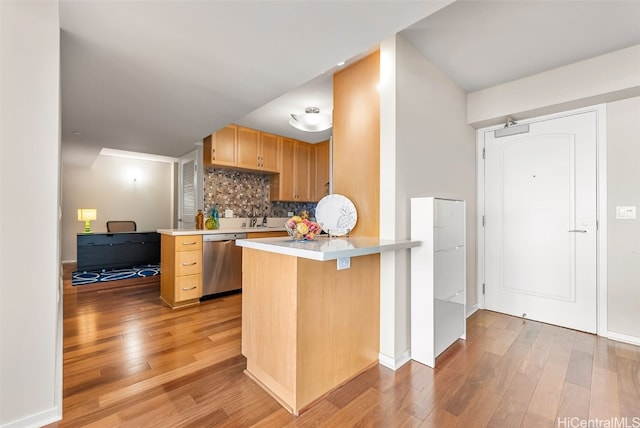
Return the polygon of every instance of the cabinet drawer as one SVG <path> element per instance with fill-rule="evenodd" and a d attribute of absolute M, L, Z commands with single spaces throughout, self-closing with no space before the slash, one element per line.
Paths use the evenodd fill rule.
<path fill-rule="evenodd" d="M 175 301 L 183 301 L 195 299 L 200 299 L 202 291 L 202 277 L 199 273 L 195 275 L 189 275 L 176 278 Z"/>
<path fill-rule="evenodd" d="M 175 251 L 179 252 L 186 251 L 202 250 L 202 235 L 186 235 L 184 236 L 179 236 L 175 237 Z"/>
<path fill-rule="evenodd" d="M 198 274 L 202 273 L 202 251 L 184 251 L 176 253 L 175 275 L 178 276 Z"/>

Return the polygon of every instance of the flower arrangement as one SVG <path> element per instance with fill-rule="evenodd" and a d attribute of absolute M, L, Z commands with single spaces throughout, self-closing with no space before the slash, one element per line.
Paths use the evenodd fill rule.
<path fill-rule="evenodd" d="M 311 221 L 307 218 L 303 218 L 300 216 L 294 216 L 285 222 L 285 227 L 290 236 L 295 240 L 313 240 L 320 233 L 321 229 L 320 225 L 318 223 Z"/>

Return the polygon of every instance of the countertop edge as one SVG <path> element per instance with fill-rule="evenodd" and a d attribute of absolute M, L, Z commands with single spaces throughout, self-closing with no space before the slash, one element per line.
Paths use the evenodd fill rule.
<path fill-rule="evenodd" d="M 236 245 L 247 248 L 304 258 L 319 261 L 328 261 L 348 257 L 354 257 L 408 249 L 419 246 L 422 242 L 407 240 L 386 240 L 377 238 L 365 237 L 357 238 L 319 238 L 318 240 L 306 242 L 294 241 L 289 238 L 272 238 L 240 239 L 236 241 Z M 335 249 L 327 249 L 305 248 L 305 245 L 313 246 L 317 247 L 320 240 L 329 240 L 344 241 L 348 245 L 355 245 L 355 248 Z"/>
<path fill-rule="evenodd" d="M 252 233 L 275 232 L 286 231 L 285 226 L 281 227 L 270 227 L 248 228 L 230 228 L 207 230 L 209 229 L 157 229 L 156 232 L 162 234 L 173 236 L 196 235 L 206 235 L 230 233 Z"/>

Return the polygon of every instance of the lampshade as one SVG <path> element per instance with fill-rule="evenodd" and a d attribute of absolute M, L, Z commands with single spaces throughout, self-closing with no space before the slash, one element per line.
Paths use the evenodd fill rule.
<path fill-rule="evenodd" d="M 82 208 L 77 210 L 78 214 L 78 221 L 87 221 L 96 220 L 97 218 L 97 210 L 95 209 L 82 209 Z"/>
<path fill-rule="evenodd" d="M 78 209 L 78 221 L 84 221 L 85 223 L 83 233 L 92 233 L 90 226 L 90 221 L 97 219 L 97 209 L 84 209 L 80 208 L 82 209 Z"/>
<path fill-rule="evenodd" d="M 289 120 L 289 124 L 295 128 L 307 132 L 319 132 L 331 128 L 332 124 L 332 117 L 328 114 L 321 114 L 319 107 L 307 107 L 304 114 L 291 114 L 291 118 Z"/>

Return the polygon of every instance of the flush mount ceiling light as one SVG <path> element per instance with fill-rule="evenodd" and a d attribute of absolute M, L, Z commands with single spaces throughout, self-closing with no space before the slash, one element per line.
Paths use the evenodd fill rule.
<path fill-rule="evenodd" d="M 292 114 L 289 120 L 289 124 L 295 128 L 307 132 L 319 132 L 331 128 L 332 124 L 331 115 L 325 114 L 321 114 L 319 107 L 307 107 L 304 114 L 300 115 Z"/>

